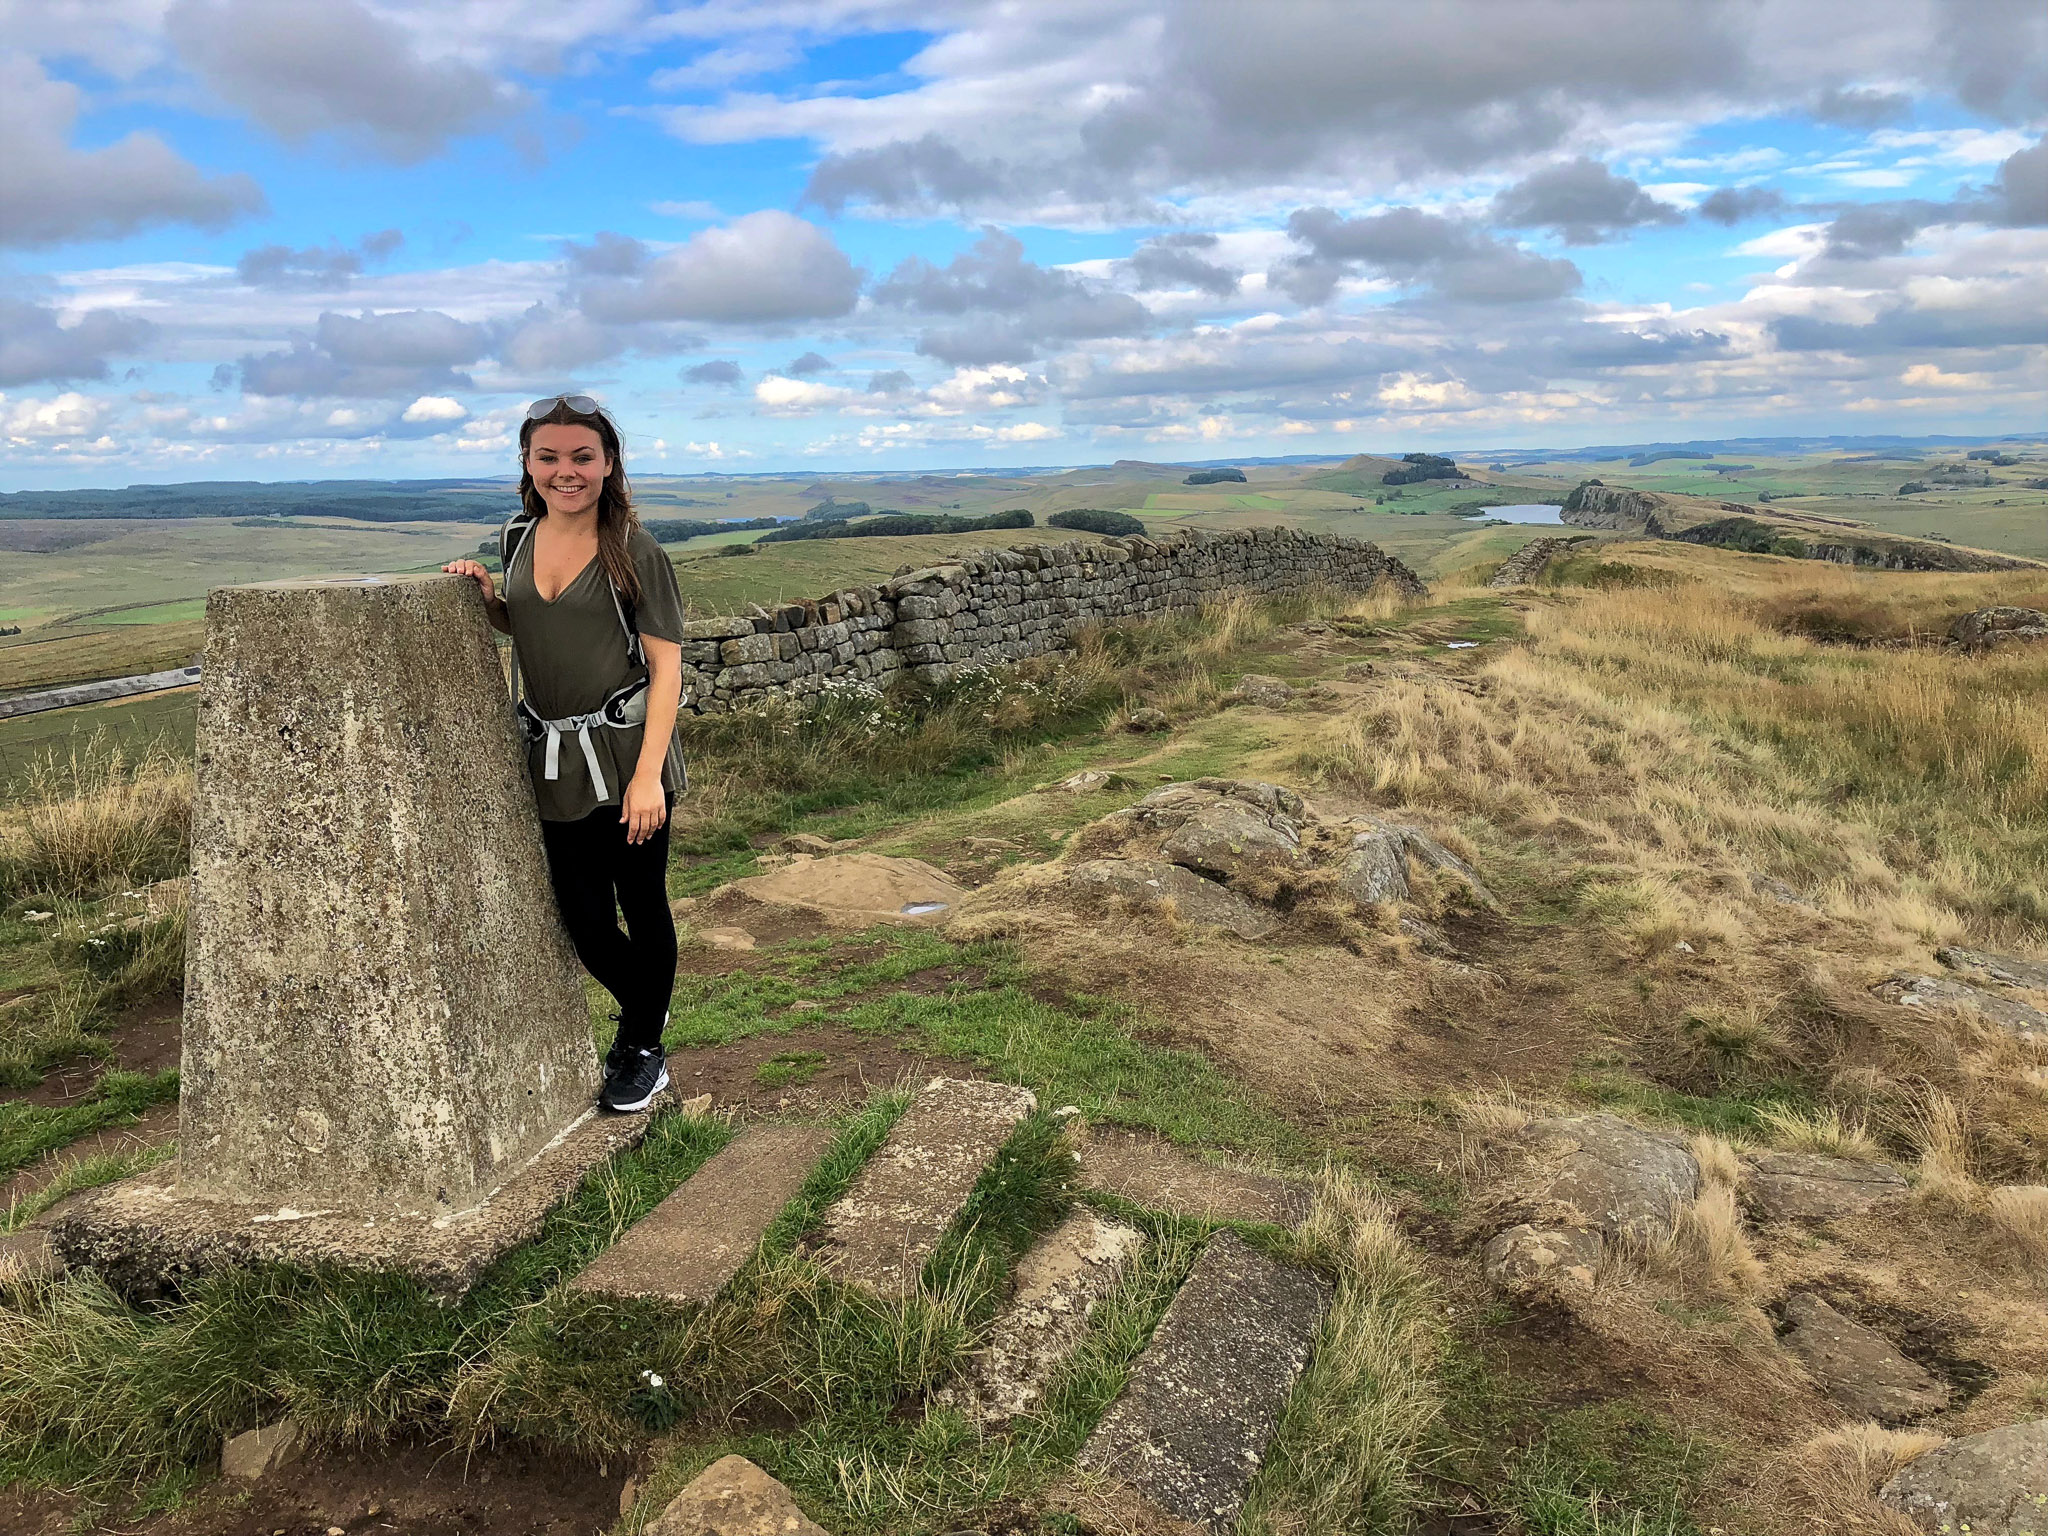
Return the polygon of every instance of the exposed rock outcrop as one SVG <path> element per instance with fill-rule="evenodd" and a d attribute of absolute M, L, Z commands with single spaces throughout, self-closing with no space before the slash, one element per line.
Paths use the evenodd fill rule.
<path fill-rule="evenodd" d="M 1942 1410 L 1948 1399 L 1948 1387 L 1923 1368 L 1907 1359 L 1878 1332 L 1840 1313 L 1818 1296 L 1803 1292 L 1788 1299 L 1784 1315 L 1791 1326 L 1781 1341 L 1801 1362 L 1824 1392 L 1856 1419 L 1871 1419 L 1893 1426 Z"/>
<path fill-rule="evenodd" d="M 2048 614 L 2036 609 L 2006 605 L 1999 605 L 1963 614 L 1952 622 L 1949 633 L 1951 640 L 1965 649 L 1975 651 L 1990 650 L 2003 645 L 2048 639 Z"/>
<path fill-rule="evenodd" d="M 1553 1288 L 1592 1289 L 1605 1244 L 1600 1231 L 1586 1226 L 1546 1227 L 1526 1223 L 1504 1230 L 1488 1242 L 1482 1254 L 1482 1270 L 1490 1282 L 1507 1290 Z"/>
<path fill-rule="evenodd" d="M 1889 1164 L 1801 1152 L 1773 1152 L 1760 1155 L 1748 1166 L 1743 1182 L 1744 1195 L 1762 1218 L 1780 1221 L 1826 1221 L 1856 1214 L 1880 1202 L 1904 1195 L 1910 1186 L 1902 1173 Z"/>
<path fill-rule="evenodd" d="M 1910 1007 L 1954 1007 L 2002 1027 L 2027 1044 L 2048 1045 L 2048 1014 L 2031 1006 L 1948 978 L 1902 974 L 1880 984 L 1874 991 L 1884 1000 Z"/>
<path fill-rule="evenodd" d="M 1653 1241 L 1671 1234 L 1677 1210 L 1695 1200 L 1701 1186 L 1701 1169 L 1690 1151 L 1674 1137 L 1651 1132 L 1610 1114 L 1596 1113 L 1534 1122 L 1524 1134 L 1534 1147 L 1541 1172 L 1537 1192 L 1541 1199 L 1574 1209 L 1584 1222 L 1611 1236 Z"/>
<path fill-rule="evenodd" d="M 2039 1419 L 1953 1440 L 1913 1460 L 1886 1482 L 1878 1495 L 1881 1503 L 1904 1514 L 1927 1533 L 1969 1532 L 1973 1536 L 2039 1536 L 2048 1523 L 2048 1419 Z"/>

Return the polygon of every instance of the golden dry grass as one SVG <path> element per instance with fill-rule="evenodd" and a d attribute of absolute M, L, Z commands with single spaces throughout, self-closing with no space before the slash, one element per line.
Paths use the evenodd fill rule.
<path fill-rule="evenodd" d="M 1864 1118 L 1832 1105 L 1803 1108 L 1781 1105 L 1765 1105 L 1759 1112 L 1777 1145 L 1788 1150 L 1857 1159 L 1875 1159 L 1883 1156 L 1883 1149 L 1871 1133 Z"/>
<path fill-rule="evenodd" d="M 1916 1430 L 1892 1430 L 1870 1423 L 1819 1433 L 1790 1454 L 1781 1473 L 1783 1506 L 1796 1512 L 1805 1529 L 1828 1536 L 1918 1536 L 1920 1529 L 1913 1521 L 1878 1504 L 1872 1495 L 1887 1479 L 1907 1463 L 1944 1443 L 1942 1435 Z"/>
<path fill-rule="evenodd" d="M 103 733 L 96 733 L 62 760 L 50 754 L 32 764 L 17 802 L 0 817 L 0 904 L 32 894 L 47 899 L 89 899 L 184 872 L 192 790 L 192 766 L 155 745 L 133 757 Z"/>
<path fill-rule="evenodd" d="M 1987 1206 L 1994 1227 L 2023 1259 L 2037 1266 L 2048 1262 L 2048 1186 L 2004 1186 L 1991 1192 Z"/>

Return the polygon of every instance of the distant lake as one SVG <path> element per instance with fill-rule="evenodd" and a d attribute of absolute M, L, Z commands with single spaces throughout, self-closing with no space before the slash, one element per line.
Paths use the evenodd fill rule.
<path fill-rule="evenodd" d="M 1561 524 L 1561 506 L 1557 504 L 1517 504 L 1502 506 L 1492 506 L 1483 509 L 1479 515 L 1483 519 L 1494 519 L 1517 524 Z"/>

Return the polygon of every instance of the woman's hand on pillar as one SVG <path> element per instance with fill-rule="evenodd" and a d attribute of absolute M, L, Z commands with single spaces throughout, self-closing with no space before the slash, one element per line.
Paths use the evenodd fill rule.
<path fill-rule="evenodd" d="M 473 577 L 479 584 L 486 604 L 492 603 L 496 596 L 492 573 L 479 562 L 469 559 L 458 559 L 445 564 L 442 568 L 444 573 Z"/>

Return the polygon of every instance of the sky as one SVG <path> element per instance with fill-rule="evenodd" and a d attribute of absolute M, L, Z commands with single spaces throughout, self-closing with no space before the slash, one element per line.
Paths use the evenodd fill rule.
<path fill-rule="evenodd" d="M 634 472 L 682 473 L 1029 465 L 1809 434 L 2041 432 L 2048 419 L 2048 6 L 2033 0 L 649 0 L 0 0 L 0 489 L 187 481 L 511 474 L 524 405 L 559 390 L 595 394 L 618 416 Z"/>

